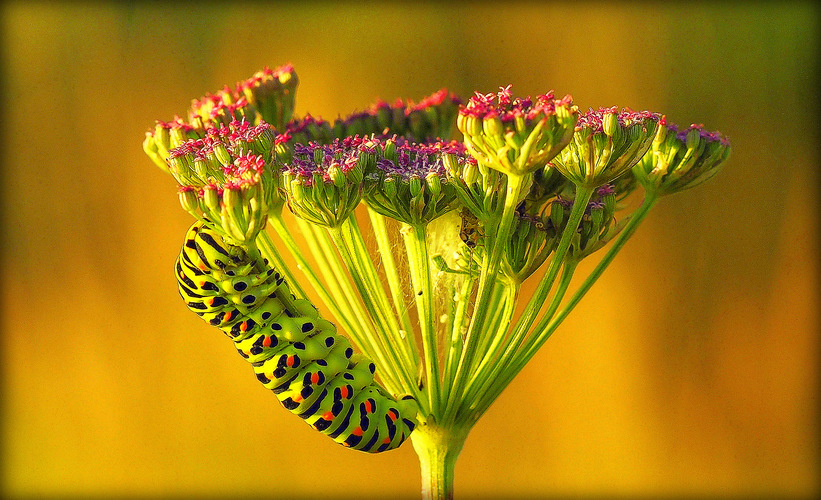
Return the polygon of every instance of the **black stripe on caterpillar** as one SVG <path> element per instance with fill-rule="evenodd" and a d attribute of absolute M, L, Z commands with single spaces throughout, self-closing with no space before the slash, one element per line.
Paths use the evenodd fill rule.
<path fill-rule="evenodd" d="M 305 420 L 309 425 L 347 447 L 373 453 L 394 449 L 403 443 L 416 426 L 417 405 L 411 395 L 396 399 L 374 380 L 375 365 L 362 354 L 355 354 L 348 340 L 337 332 L 334 325 L 321 317 L 309 300 L 295 299 L 281 274 L 267 264 L 267 260 L 250 257 L 247 249 L 226 243 L 220 235 L 201 222 L 191 225 L 176 265 L 180 294 L 190 309 L 231 338 L 240 354 L 252 365 L 257 378 L 265 387 L 271 389 L 285 408 Z"/>

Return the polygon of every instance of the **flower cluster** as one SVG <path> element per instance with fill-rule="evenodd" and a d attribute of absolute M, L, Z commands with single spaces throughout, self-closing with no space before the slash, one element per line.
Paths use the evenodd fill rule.
<path fill-rule="evenodd" d="M 326 144 L 311 142 L 306 145 L 296 144 L 290 157 L 285 159 L 282 174 L 282 184 L 288 206 L 294 214 L 312 223 L 327 227 L 337 227 L 347 219 L 361 200 L 364 173 L 375 160 L 375 143 L 365 138 L 356 136 Z"/>
<path fill-rule="evenodd" d="M 207 128 L 212 124 L 221 123 L 226 124 L 235 120 L 245 120 L 255 124 L 262 122 L 270 123 L 276 130 L 283 130 L 293 114 L 295 95 L 298 79 L 291 64 L 287 64 L 272 70 L 266 67 L 248 79 L 237 83 L 233 89 L 226 86 L 220 91 L 214 94 L 209 94 L 198 100 L 193 100 L 188 119 L 201 128 Z"/>
<path fill-rule="evenodd" d="M 404 137 L 416 142 L 430 142 L 449 137 L 455 116 L 462 102 L 460 98 L 444 89 L 440 90 L 424 98 L 417 103 L 397 99 L 392 105 L 380 100 L 366 110 L 353 113 L 334 122 L 333 127 L 335 137 L 340 138 L 356 135 L 375 135 L 387 138 L 394 135 Z"/>
<path fill-rule="evenodd" d="M 615 188 L 610 184 L 604 184 L 595 189 L 593 195 L 586 205 L 581 222 L 571 240 L 569 254 L 574 260 L 578 261 L 599 249 L 616 236 L 623 227 L 625 220 L 616 222 L 615 213 L 618 209 Z M 546 231 L 556 243 L 569 223 L 569 216 L 575 202 L 572 191 L 558 196 L 550 203 Z"/>
<path fill-rule="evenodd" d="M 479 163 L 509 175 L 521 176 L 532 172 L 543 166 L 568 144 L 572 135 L 578 112 L 569 95 L 557 100 L 553 92 L 537 96 L 535 101 L 530 98 L 512 98 L 511 85 L 500 89 L 497 94 L 476 94 L 459 112 L 456 125 L 464 135 L 467 148 L 477 159 Z"/>
<path fill-rule="evenodd" d="M 218 230 L 235 242 L 242 243 L 254 240 L 259 231 L 264 228 L 270 208 L 283 204 L 276 190 L 279 178 L 273 154 L 282 137 L 275 135 L 273 130 L 266 122 L 254 127 L 246 122 L 233 122 L 226 126 L 208 129 L 202 138 L 189 140 L 169 151 L 167 161 L 168 169 L 180 186 L 180 201 L 183 207 L 198 218 L 203 217 L 211 221 Z"/>
<path fill-rule="evenodd" d="M 550 163 L 551 167 L 555 168 L 576 185 L 588 188 L 593 188 L 612 181 L 632 168 L 648 150 L 659 126 L 665 124 L 662 115 L 645 111 L 637 112 L 627 109 L 619 111 L 615 107 L 609 108 L 592 109 L 580 116 L 570 143 Z"/>
<path fill-rule="evenodd" d="M 144 150 L 157 166 L 164 170 L 168 168 L 166 161 L 170 151 L 188 140 L 202 139 L 209 129 L 229 127 L 233 122 L 244 122 L 253 125 L 269 124 L 275 131 L 284 131 L 293 114 L 295 92 L 298 81 L 292 65 L 285 65 L 273 70 L 266 68 L 244 81 L 240 82 L 232 89 L 226 86 L 220 91 L 192 101 L 187 120 L 177 116 L 170 122 L 157 121 L 153 130 L 147 132 L 143 145 Z"/>
<path fill-rule="evenodd" d="M 157 121 L 154 129 L 146 133 L 146 137 L 143 143 L 143 148 L 145 152 L 159 168 L 168 172 L 168 165 L 166 161 L 169 155 L 169 151 L 178 147 L 188 140 L 193 140 L 202 138 L 204 134 L 201 130 L 196 128 L 177 116 L 171 122 Z"/>
<path fill-rule="evenodd" d="M 447 178 L 445 160 L 451 164 L 463 161 L 466 153 L 461 143 L 455 142 L 414 143 L 395 137 L 384 142 L 379 148 L 380 158 L 376 163 L 376 168 L 368 174 L 366 181 L 367 188 L 365 198 L 368 204 L 377 212 L 410 225 L 424 225 L 455 207 L 456 193 Z"/>
<path fill-rule="evenodd" d="M 726 160 L 730 153 L 730 143 L 720 132 L 709 132 L 700 124 L 694 124 L 681 131 L 675 124 L 661 124 L 649 150 L 633 169 L 633 173 L 638 182 L 648 191 L 661 195 L 672 194 L 698 185 L 714 176 L 718 171 L 721 164 Z"/>
<path fill-rule="evenodd" d="M 681 130 L 660 114 L 613 107 L 579 112 L 569 95 L 558 99 L 552 91 L 532 99 L 513 97 L 510 85 L 490 94 L 477 93 L 465 104 L 445 88 L 419 101 L 380 102 L 332 123 L 309 114 L 293 119 L 294 98 L 298 80 L 292 66 L 286 65 L 274 70 L 264 69 L 247 80 L 194 101 L 186 118 L 156 123 L 142 145 L 150 158 L 178 181 L 180 205 L 231 243 L 282 272 L 295 291 L 281 301 L 309 297 L 264 228 L 269 220 L 304 277 L 357 346 L 374 361 L 369 370 L 372 379 L 377 364 L 385 393 L 402 394 L 418 403 L 418 425 L 412 437 L 426 474 L 445 483 L 469 430 L 596 281 L 660 197 L 698 185 L 715 175 L 731 151 L 728 139 L 697 124 Z M 607 251 L 571 296 L 567 294 L 580 260 L 609 244 Z M 308 249 L 300 248 L 282 211 L 285 206 L 297 217 L 316 227 L 302 233 Z M 369 209 L 370 233 L 362 233 L 354 211 L 363 200 Z M 645 199 L 626 218 L 616 213 L 631 206 L 627 197 L 641 185 Z M 447 142 L 454 123 L 464 140 Z M 539 276 L 535 287 L 521 286 L 530 276 Z M 372 240 L 379 250 L 378 258 L 368 252 Z M 317 270 L 304 257 L 309 251 L 315 259 Z M 437 497 L 450 498 L 446 483 Z M 361 435 L 362 427 L 351 428 L 352 437 Z M 281 356 L 280 366 L 297 356 Z M 443 467 L 435 474 L 425 468 Z"/>

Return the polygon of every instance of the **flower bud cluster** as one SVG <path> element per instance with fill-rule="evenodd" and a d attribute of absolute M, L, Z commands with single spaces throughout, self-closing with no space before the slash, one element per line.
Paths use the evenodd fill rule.
<path fill-rule="evenodd" d="M 468 210 L 485 223 L 487 217 L 494 213 L 504 200 L 506 176 L 497 170 L 489 168 L 487 164 L 481 163 L 464 147 L 465 153 L 460 157 L 445 157 L 445 162 L 449 179 L 459 200 Z"/>
<path fill-rule="evenodd" d="M 295 143 L 290 159 L 285 161 L 282 184 L 288 206 L 294 214 L 312 223 L 328 227 L 337 227 L 345 221 L 361 200 L 364 174 L 376 162 L 376 147 L 373 141 L 358 136 L 335 141 L 325 145 L 313 142 L 306 145 Z"/>
<path fill-rule="evenodd" d="M 501 89 L 497 94 L 477 94 L 458 112 L 457 127 L 464 135 L 466 145 L 470 153 L 476 157 L 479 163 L 509 175 L 525 175 L 542 167 L 570 142 L 579 111 L 572 103 L 570 95 L 556 101 L 553 91 L 537 97 L 535 101 L 530 98 L 513 98 L 510 86 Z"/>
<path fill-rule="evenodd" d="M 406 138 L 416 142 L 432 142 L 449 137 L 454 123 L 457 111 L 462 102 L 459 97 L 444 88 L 416 102 L 397 99 L 392 105 L 384 101 L 379 101 L 366 110 L 351 114 L 334 122 L 333 129 L 335 137 L 342 138 L 357 135 L 374 135 L 386 138 L 394 135 Z"/>
<path fill-rule="evenodd" d="M 195 128 L 204 129 L 223 126 L 235 121 L 250 121 L 254 123 L 259 123 L 252 108 L 245 97 L 236 95 L 226 86 L 222 91 L 212 94 L 208 94 L 201 99 L 192 101 L 192 105 L 189 111 L 189 121 Z"/>
<path fill-rule="evenodd" d="M 513 231 L 503 255 L 502 268 L 504 273 L 509 277 L 521 283 L 536 271 L 545 261 L 558 244 L 560 234 L 547 231 L 547 225 L 541 215 L 526 213 L 523 206 L 516 212 Z"/>
<path fill-rule="evenodd" d="M 698 185 L 714 176 L 728 157 L 731 149 L 729 141 L 718 132 L 708 132 L 703 125 L 695 124 L 681 131 L 673 124 L 662 124 L 656 134 L 650 149 L 632 170 L 636 179 L 647 191 L 660 195 L 672 194 Z"/>
<path fill-rule="evenodd" d="M 290 121 L 286 126 L 285 131 L 291 138 L 288 143 L 295 144 L 307 144 L 313 142 L 321 144 L 330 144 L 335 138 L 334 132 L 330 123 L 323 119 L 308 114 L 301 118 Z"/>
<path fill-rule="evenodd" d="M 250 78 L 237 84 L 236 93 L 244 96 L 248 103 L 258 114 L 258 119 L 271 124 L 278 130 L 284 130 L 285 126 L 291 119 L 294 110 L 296 89 L 298 85 L 298 78 L 291 64 L 287 64 L 272 70 L 267 67 L 256 73 Z"/>
<path fill-rule="evenodd" d="M 227 86 L 214 94 L 209 94 L 198 100 L 194 100 L 189 111 L 189 121 L 194 127 L 207 129 L 221 124 L 225 125 L 233 121 L 248 121 L 255 125 L 264 122 L 271 124 L 277 130 L 285 130 L 285 124 L 291 120 L 293 112 L 298 79 L 292 65 L 288 64 L 273 70 L 266 68 L 256 73 L 250 78 L 236 84 L 233 89 Z"/>
<path fill-rule="evenodd" d="M 558 154 L 549 164 L 555 168 L 576 185 L 587 188 L 593 188 L 612 181 L 631 169 L 649 149 L 660 123 L 663 119 L 662 115 L 645 111 L 637 112 L 627 109 L 619 111 L 614 107 L 595 110 L 591 109 L 580 117 L 569 145 Z"/>
<path fill-rule="evenodd" d="M 365 201 L 377 212 L 410 225 L 423 225 L 453 209 L 456 203 L 456 194 L 446 175 L 445 157 L 450 164 L 458 164 L 464 157 L 464 148 L 457 142 L 439 142 L 424 144 L 409 142 L 401 138 L 393 137 L 380 144 L 378 148 L 378 159 L 373 170 L 367 173 L 365 181 Z"/>
<path fill-rule="evenodd" d="M 158 167 L 167 172 L 168 168 L 166 161 L 169 155 L 170 150 L 178 147 L 187 141 L 203 137 L 203 132 L 186 123 L 179 117 L 175 117 L 173 121 L 169 122 L 157 121 L 154 129 L 146 133 L 146 137 L 143 143 L 144 152 L 150 157 Z"/>
<path fill-rule="evenodd" d="M 572 238 L 568 254 L 578 261 L 594 252 L 602 247 L 620 232 L 627 219 L 616 222 L 615 213 L 618 209 L 617 202 L 617 194 L 612 184 L 605 184 L 595 189 L 592 196 L 587 205 L 580 224 Z M 553 245 L 557 245 L 560 238 L 568 223 L 570 214 L 575 200 L 563 193 L 552 202 L 549 207 L 545 228 L 549 238 L 553 240 Z"/>
<path fill-rule="evenodd" d="M 445 89 L 440 90 L 424 98 L 418 103 L 408 103 L 405 112 L 408 134 L 414 141 L 421 142 L 435 141 L 441 139 L 447 140 L 450 136 L 459 108 L 463 103 L 459 97 Z"/>
<path fill-rule="evenodd" d="M 277 192 L 278 174 L 273 164 L 272 152 L 277 139 L 271 127 L 266 123 L 253 127 L 246 122 L 234 122 L 228 126 L 209 129 L 203 138 L 190 140 L 169 151 L 168 168 L 181 187 L 179 194 L 181 205 L 196 217 L 209 219 L 217 230 L 237 244 L 253 241 L 260 230 L 264 228 L 269 210 L 282 204 Z"/>
<path fill-rule="evenodd" d="M 559 171 L 554 168 L 547 166 L 534 171 L 532 183 L 529 191 L 522 203 L 525 211 L 531 213 L 536 213 L 551 199 L 560 193 L 571 184 Z"/>

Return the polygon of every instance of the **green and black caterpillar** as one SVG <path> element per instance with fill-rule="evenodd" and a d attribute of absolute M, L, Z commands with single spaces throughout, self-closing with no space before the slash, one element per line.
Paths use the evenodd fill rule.
<path fill-rule="evenodd" d="M 346 447 L 373 453 L 394 449 L 403 443 L 415 427 L 417 406 L 412 397 L 394 398 L 374 380 L 375 365 L 363 355 L 354 353 L 348 340 L 336 332 L 335 326 L 321 317 L 309 300 L 295 299 L 281 274 L 267 264 L 267 260 L 250 255 L 249 249 L 228 244 L 220 235 L 201 222 L 196 222 L 189 230 L 176 265 L 180 293 L 190 309 L 231 338 L 240 354 L 251 363 L 258 379 L 265 387 L 271 389 L 285 408 L 304 419 L 308 424 Z"/>

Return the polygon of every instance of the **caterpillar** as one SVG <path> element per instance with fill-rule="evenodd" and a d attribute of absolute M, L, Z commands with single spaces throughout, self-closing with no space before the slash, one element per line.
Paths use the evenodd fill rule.
<path fill-rule="evenodd" d="M 397 448 L 415 429 L 417 405 L 412 396 L 394 398 L 374 380 L 375 365 L 363 355 L 354 353 L 348 340 L 336 332 L 335 326 L 323 318 L 308 300 L 295 298 L 282 275 L 262 258 L 250 256 L 249 249 L 228 244 L 220 235 L 201 221 L 190 226 L 176 264 L 176 271 L 180 293 L 189 308 L 210 324 L 219 328 L 233 341 L 240 355 L 250 362 L 258 380 L 274 393 L 283 406 L 317 430 L 344 446 L 367 452 L 375 453 Z"/>

